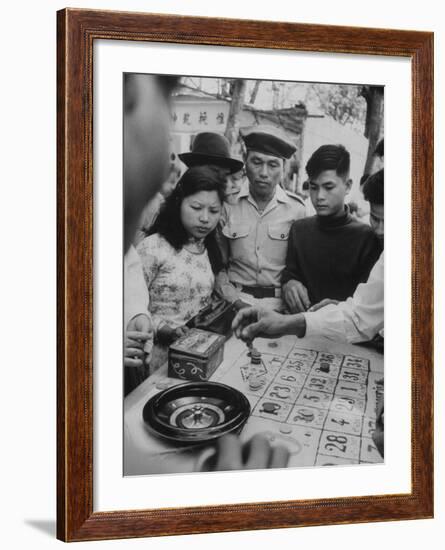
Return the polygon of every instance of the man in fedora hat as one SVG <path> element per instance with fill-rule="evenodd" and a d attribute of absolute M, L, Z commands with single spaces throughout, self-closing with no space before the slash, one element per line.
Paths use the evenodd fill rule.
<path fill-rule="evenodd" d="M 231 156 L 229 141 L 222 135 L 212 132 L 203 132 L 196 135 L 193 141 L 191 151 L 183 153 L 178 155 L 181 160 L 188 168 L 196 166 L 208 165 L 221 167 L 227 169 L 227 173 L 231 174 L 236 172 L 243 168 L 243 162 Z"/>
<path fill-rule="evenodd" d="M 305 205 L 301 198 L 283 189 L 284 163 L 295 153 L 296 148 L 280 130 L 271 126 L 259 125 L 241 131 L 241 136 L 247 149 L 245 163 L 248 185 L 240 191 L 237 202 L 233 204 L 225 204 L 222 216 L 222 233 L 227 251 L 227 283 L 219 292 L 228 297 L 228 285 L 231 289 L 232 300 L 241 306 L 245 303 L 254 304 L 259 300 L 275 309 L 281 309 L 281 273 L 285 265 L 289 231 L 293 221 L 305 217 Z"/>
<path fill-rule="evenodd" d="M 196 166 L 208 166 L 212 168 L 225 183 L 224 195 L 226 200 L 231 201 L 240 192 L 240 185 L 235 182 L 230 176 L 242 170 L 244 165 L 242 161 L 231 156 L 229 142 L 225 137 L 217 133 L 211 132 L 203 132 L 196 135 L 193 141 L 191 151 L 178 154 L 179 159 L 189 168 Z M 165 199 L 162 189 L 157 194 L 145 208 L 140 221 L 140 229 L 136 235 L 135 242 L 136 244 L 142 240 L 149 232 L 156 220 L 160 209 Z M 178 168 L 173 162 L 171 165 L 170 176 L 174 176 L 174 179 L 179 179 L 177 174 Z"/>
<path fill-rule="evenodd" d="M 178 155 L 181 160 L 188 168 L 196 166 L 202 166 L 204 165 L 212 167 L 225 182 L 225 190 L 224 188 L 225 201 L 232 202 L 234 198 L 239 192 L 241 187 L 238 182 L 239 180 L 232 177 L 243 170 L 244 164 L 241 160 L 232 157 L 228 140 L 223 135 L 213 132 L 203 132 L 196 135 L 192 144 L 192 150 Z"/>

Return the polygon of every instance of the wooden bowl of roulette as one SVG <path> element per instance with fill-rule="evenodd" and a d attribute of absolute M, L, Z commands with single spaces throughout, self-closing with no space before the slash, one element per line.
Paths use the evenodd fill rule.
<path fill-rule="evenodd" d="M 157 394 L 148 400 L 143 409 L 143 419 L 149 431 L 154 435 L 173 442 L 186 443 L 201 443 L 214 440 L 228 433 L 240 431 L 250 415 L 250 404 L 248 400 L 240 391 L 226 385 L 214 382 L 191 382 L 169 388 Z"/>

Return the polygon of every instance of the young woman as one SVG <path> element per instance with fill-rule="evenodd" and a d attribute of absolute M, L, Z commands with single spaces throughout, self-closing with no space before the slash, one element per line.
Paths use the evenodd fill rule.
<path fill-rule="evenodd" d="M 222 209 L 223 189 L 221 178 L 209 167 L 197 166 L 189 169 L 184 173 L 173 192 L 166 200 L 150 235 L 140 242 L 137 249 L 142 261 L 145 280 L 149 291 L 150 299 L 149 307 L 152 317 L 156 338 L 160 343 L 169 344 L 185 332 L 185 323 L 193 317 L 209 303 L 215 281 L 215 276 L 222 268 L 221 255 L 215 239 L 215 229 L 219 221 Z"/>

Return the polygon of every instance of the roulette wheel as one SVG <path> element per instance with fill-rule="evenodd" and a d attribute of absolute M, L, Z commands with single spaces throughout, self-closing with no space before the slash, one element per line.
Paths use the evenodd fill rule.
<path fill-rule="evenodd" d="M 227 433 L 239 431 L 247 420 L 250 413 L 250 404 L 246 397 L 239 391 L 223 384 L 212 382 L 191 382 L 172 387 L 160 392 L 148 400 L 143 409 L 143 419 L 150 432 L 157 436 L 171 441 L 183 443 L 201 443 L 216 439 Z"/>

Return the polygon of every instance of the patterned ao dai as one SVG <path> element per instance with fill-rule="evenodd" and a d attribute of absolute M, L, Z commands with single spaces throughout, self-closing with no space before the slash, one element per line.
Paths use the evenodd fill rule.
<path fill-rule="evenodd" d="M 145 238 L 136 248 L 141 258 L 145 280 L 149 291 L 150 299 L 149 309 L 152 315 L 155 331 L 165 324 L 173 328 L 177 328 L 183 325 L 205 307 L 209 304 L 215 281 L 206 249 L 201 253 L 193 253 L 183 247 L 179 252 L 173 248 L 163 236 L 155 234 Z"/>

